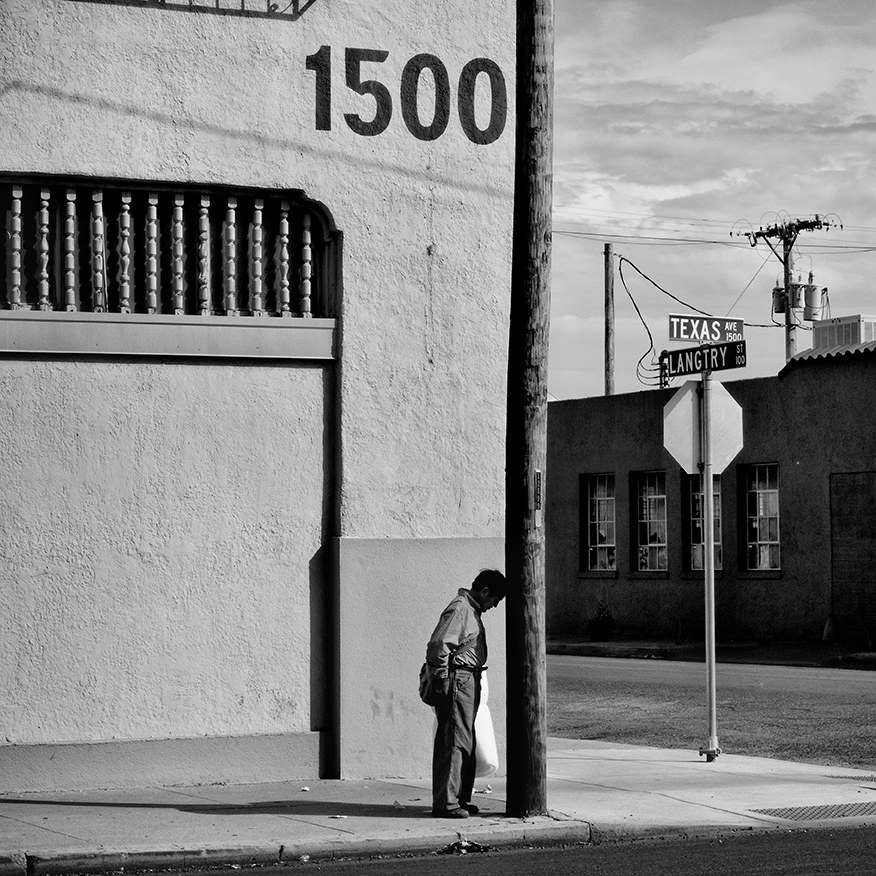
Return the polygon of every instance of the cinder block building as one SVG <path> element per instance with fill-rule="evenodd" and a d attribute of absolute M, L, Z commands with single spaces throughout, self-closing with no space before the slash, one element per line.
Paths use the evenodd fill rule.
<path fill-rule="evenodd" d="M 826 630 L 843 641 L 872 647 L 876 638 L 876 350 L 873 318 L 855 317 L 861 334 L 837 336 L 838 319 L 815 329 L 815 347 L 795 356 L 776 377 L 732 380 L 723 384 L 742 409 L 744 446 L 714 483 L 716 632 L 719 639 L 819 640 Z M 687 475 L 664 447 L 663 412 L 677 388 L 550 403 L 548 423 L 547 568 L 547 624 L 549 633 L 586 635 L 595 616 L 612 616 L 619 637 L 702 639 L 703 635 L 704 500 L 700 474 Z"/>
<path fill-rule="evenodd" d="M 0 11 L 0 202 L 6 230 L 0 261 L 0 442 L 4 448 L 0 496 L 0 790 L 328 777 L 427 775 L 432 715 L 417 698 L 417 669 L 439 610 L 482 568 L 503 565 L 504 422 L 513 171 L 514 15 L 511 3 L 363 4 L 345 0 L 7 0 Z M 491 700 L 504 712 L 502 609 L 491 621 Z"/>

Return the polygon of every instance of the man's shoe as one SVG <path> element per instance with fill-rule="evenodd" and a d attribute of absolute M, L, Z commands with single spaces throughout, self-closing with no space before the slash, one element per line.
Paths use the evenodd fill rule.
<path fill-rule="evenodd" d="M 469 817 L 469 812 L 461 806 L 453 809 L 435 810 L 432 813 L 433 817 L 457 819 L 464 819 Z"/>
<path fill-rule="evenodd" d="M 479 807 L 473 804 L 466 802 L 460 802 L 460 807 L 464 810 L 471 815 L 475 815 L 479 813 Z"/>

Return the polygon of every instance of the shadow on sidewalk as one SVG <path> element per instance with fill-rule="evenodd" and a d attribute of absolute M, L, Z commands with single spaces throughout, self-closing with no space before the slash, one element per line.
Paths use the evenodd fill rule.
<path fill-rule="evenodd" d="M 431 801 L 423 805 L 360 803 L 320 801 L 273 801 L 261 803 L 239 804 L 206 803 L 194 804 L 161 803 L 49 799 L 44 798 L 30 799 L 0 797 L 0 812 L 4 804 L 41 806 L 88 807 L 99 809 L 172 809 L 185 813 L 212 815 L 272 815 L 297 816 L 415 818 L 430 817 Z"/>

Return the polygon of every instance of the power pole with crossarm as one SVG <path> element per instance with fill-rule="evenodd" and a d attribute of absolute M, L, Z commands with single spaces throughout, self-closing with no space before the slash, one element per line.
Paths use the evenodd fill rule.
<path fill-rule="evenodd" d="M 791 295 L 793 266 L 793 248 L 801 231 L 811 231 L 831 227 L 837 223 L 815 214 L 814 219 L 797 219 L 775 224 L 746 234 L 752 247 L 757 245 L 758 240 L 764 240 L 783 265 L 783 288 L 781 296 L 785 320 L 785 347 L 786 361 L 791 359 L 796 353 L 796 325 L 794 311 L 796 305 Z M 770 239 L 775 238 L 781 241 L 782 247 L 781 255 Z"/>

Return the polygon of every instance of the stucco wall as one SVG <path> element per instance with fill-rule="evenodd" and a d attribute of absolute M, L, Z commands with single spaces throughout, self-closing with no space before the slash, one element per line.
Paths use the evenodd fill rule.
<path fill-rule="evenodd" d="M 3 548 L 0 567 L 0 725 L 3 743 L 34 743 L 305 732 L 324 718 L 311 710 L 311 562 L 323 541 L 324 370 L 257 367 L 226 369 L 213 365 L 0 361 L 0 439 L 3 445 Z"/>
<path fill-rule="evenodd" d="M 0 171 L 73 174 L 298 189 L 327 206 L 344 235 L 343 420 L 342 534 L 363 537 L 502 534 L 502 436 L 510 248 L 513 142 L 513 3 L 414 4 L 401 0 L 373 4 L 315 0 L 297 21 L 185 12 L 152 4 L 119 6 L 67 0 L 7 0 L 0 11 L 0 116 Z M 405 64 L 420 53 L 434 54 L 448 71 L 450 110 L 446 131 L 432 141 L 417 139 L 405 126 L 401 85 Z M 485 56 L 499 66 L 506 82 L 507 112 L 502 135 L 490 144 L 472 143 L 459 120 L 458 84 L 466 63 Z M 345 49 L 365 47 L 389 52 L 385 61 L 362 63 L 360 77 L 385 83 L 392 101 L 391 121 L 383 133 L 371 137 L 354 133 L 343 118 L 346 112 L 373 119 L 376 101 L 345 86 Z M 316 74 L 305 61 L 323 46 L 331 48 L 331 130 L 316 130 Z M 488 80 L 481 74 L 475 90 L 478 128 L 487 127 L 490 108 Z M 428 123 L 433 111 L 432 73 L 421 74 L 419 118 Z"/>
<path fill-rule="evenodd" d="M 376 6 L 346 0 L 314 0 L 298 18 L 211 14 L 207 3 L 98 3 L 70 0 L 9 0 L 0 6 L 0 174 L 53 175 L 297 190 L 326 206 L 344 239 L 338 349 L 328 409 L 327 371 L 105 362 L 3 362 L 0 404 L 15 414 L 4 424 L 16 489 L 7 568 L 16 582 L 5 596 L 15 608 L 2 619 L 4 658 L 26 640 L 25 657 L 3 662 L 0 679 L 11 694 L 7 742 L 289 732 L 322 726 L 337 678 L 319 683 L 332 648 L 309 637 L 334 622 L 324 614 L 333 596 L 306 568 L 328 534 L 365 539 L 494 538 L 503 535 L 505 365 L 510 271 L 513 132 L 513 3 L 422 5 L 393 0 Z M 464 134 L 458 106 L 463 70 L 475 58 L 488 58 L 504 77 L 507 100 L 502 134 L 487 144 Z M 447 73 L 447 129 L 430 140 L 412 135 L 410 112 L 427 124 L 436 106 L 432 72 L 420 75 L 417 101 L 401 85 L 410 58 L 429 53 Z M 392 115 L 384 132 L 365 137 L 346 124 L 345 114 L 374 119 L 374 95 L 355 93 L 347 49 L 385 50 L 386 60 L 362 62 L 358 76 L 387 86 Z M 473 106 L 478 130 L 487 129 L 491 108 L 488 79 L 476 77 Z M 331 105 L 321 120 L 328 92 L 306 60 L 324 48 L 331 52 Z M 357 637 L 395 608 L 366 598 Z M 388 638 L 387 660 L 416 672 L 420 657 Z"/>

